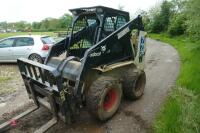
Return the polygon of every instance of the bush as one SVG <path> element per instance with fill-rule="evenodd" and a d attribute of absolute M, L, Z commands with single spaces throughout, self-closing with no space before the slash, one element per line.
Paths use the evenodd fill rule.
<path fill-rule="evenodd" d="M 200 40 L 200 14 L 199 10 L 200 0 L 188 0 L 186 8 L 187 16 L 188 20 L 187 21 L 188 29 L 187 27 L 187 32 L 193 40 Z"/>
<path fill-rule="evenodd" d="M 168 33 L 171 35 L 175 36 L 184 34 L 186 30 L 186 18 L 184 14 L 178 14 L 174 16 L 171 21 L 168 29 Z"/>
<path fill-rule="evenodd" d="M 165 0 L 164 0 L 161 5 L 160 7 L 160 11 L 159 9 L 158 13 L 151 14 L 153 15 L 152 18 L 152 19 L 149 25 L 150 28 L 149 28 L 151 32 L 156 33 L 165 32 L 167 31 L 170 20 L 170 18 L 172 14 L 172 10 L 173 8 L 171 3 Z"/>

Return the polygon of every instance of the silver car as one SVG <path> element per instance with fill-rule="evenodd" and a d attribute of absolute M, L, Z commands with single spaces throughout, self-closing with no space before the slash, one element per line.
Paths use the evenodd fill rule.
<path fill-rule="evenodd" d="M 42 63 L 47 55 L 50 48 L 53 44 L 55 42 L 52 38 L 48 36 L 32 35 L 28 35 L 24 36 L 16 36 L 7 38 L 0 40 L 0 62 L 16 62 L 18 58 L 23 57 Z"/>

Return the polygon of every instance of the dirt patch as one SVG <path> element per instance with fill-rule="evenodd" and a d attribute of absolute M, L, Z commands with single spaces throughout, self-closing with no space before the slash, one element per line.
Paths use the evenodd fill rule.
<path fill-rule="evenodd" d="M 16 64 L 1 64 L 0 67 L 0 122 L 2 122 L 21 112 L 29 107 L 31 102 L 28 98 L 25 90 L 24 85 L 22 81 L 21 76 L 18 70 L 18 68 Z"/>
<path fill-rule="evenodd" d="M 137 122 L 140 126 L 142 128 L 149 132 L 152 132 L 151 126 L 139 115 L 135 114 L 132 110 L 125 110 L 123 111 L 125 115 L 125 116 L 130 117 L 131 117 L 137 121 Z"/>
<path fill-rule="evenodd" d="M 0 67 L 0 95 L 1 99 L 5 97 L 8 97 L 8 95 L 12 94 L 18 90 L 22 89 L 23 83 L 22 85 L 22 80 L 17 67 L 16 64 L 1 64 Z"/>

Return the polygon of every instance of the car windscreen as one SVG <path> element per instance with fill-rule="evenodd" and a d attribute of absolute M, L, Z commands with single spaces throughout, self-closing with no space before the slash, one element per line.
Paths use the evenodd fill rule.
<path fill-rule="evenodd" d="M 42 37 L 41 40 L 43 43 L 44 44 L 54 44 L 55 42 L 55 41 L 52 37 L 46 36 L 47 37 Z"/>

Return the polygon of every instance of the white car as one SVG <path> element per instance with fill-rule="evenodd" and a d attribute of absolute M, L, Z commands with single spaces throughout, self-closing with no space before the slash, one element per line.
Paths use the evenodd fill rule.
<path fill-rule="evenodd" d="M 0 40 L 0 62 L 16 62 L 18 58 L 22 57 L 42 63 L 47 55 L 51 46 L 56 42 L 49 36 L 33 35 L 26 35 L 24 36 L 16 36 L 7 38 Z"/>

